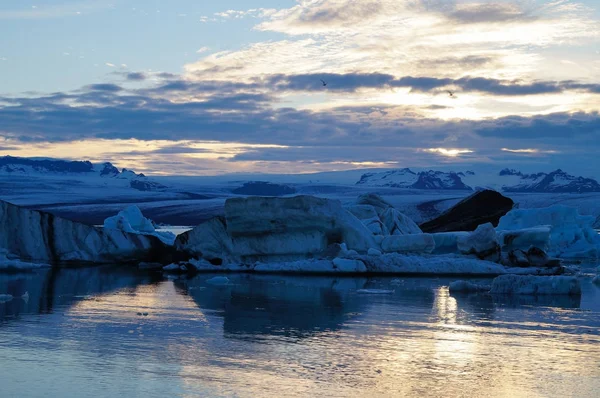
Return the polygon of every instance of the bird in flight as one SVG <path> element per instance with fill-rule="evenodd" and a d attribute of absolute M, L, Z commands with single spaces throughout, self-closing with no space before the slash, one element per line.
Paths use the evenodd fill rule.
<path fill-rule="evenodd" d="M 451 98 L 457 98 L 454 96 L 454 92 L 450 91 L 451 90 L 446 90 Z"/>
<path fill-rule="evenodd" d="M 324 87 L 328 85 L 327 84 L 324 80 L 320 79 Z"/>

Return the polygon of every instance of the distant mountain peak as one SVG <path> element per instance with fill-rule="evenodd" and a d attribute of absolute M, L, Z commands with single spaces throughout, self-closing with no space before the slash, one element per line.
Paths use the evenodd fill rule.
<path fill-rule="evenodd" d="M 428 170 L 416 173 L 409 169 L 400 169 L 383 172 L 363 174 L 357 185 L 364 185 L 378 187 L 401 188 L 431 190 L 476 190 L 489 187 L 494 187 L 505 192 L 562 193 L 600 192 L 600 184 L 595 180 L 571 175 L 561 169 L 555 170 L 549 173 L 542 173 L 526 174 L 516 169 L 504 168 L 496 176 L 484 181 L 480 178 L 475 178 L 475 173 L 471 171 L 463 172 Z M 484 184 L 480 188 L 479 184 Z"/>
<path fill-rule="evenodd" d="M 142 173 L 138 174 L 131 170 L 124 168 L 121 171 L 110 162 L 106 162 L 95 165 L 88 161 L 74 161 L 58 159 L 44 158 L 27 158 L 8 156 L 0 157 L 0 173 L 4 173 L 37 176 L 42 175 L 71 176 L 75 178 L 91 178 L 96 177 L 130 181 L 127 185 L 134 189 L 143 191 L 158 190 L 162 190 L 166 188 L 164 185 L 151 181 Z"/>
<path fill-rule="evenodd" d="M 445 172 L 433 170 L 429 170 L 416 173 L 408 168 L 393 170 L 384 172 L 363 174 L 357 185 L 365 185 L 395 188 L 427 189 L 452 190 L 472 190 L 472 188 L 463 183 L 460 175 L 454 172 Z"/>

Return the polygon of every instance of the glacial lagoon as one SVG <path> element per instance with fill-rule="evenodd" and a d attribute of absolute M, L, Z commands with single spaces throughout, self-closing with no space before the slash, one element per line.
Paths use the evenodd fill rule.
<path fill-rule="evenodd" d="M 457 278 L 374 277 L 370 278 L 229 274 L 225 283 L 214 275 L 176 278 L 113 267 L 92 268 L 43 270 L 25 274 L 0 274 L 0 293 L 11 294 L 15 298 L 0 304 L 0 388 L 2 397 L 97 397 L 320 396 L 333 397 L 360 396 L 527 397 L 560 396 L 595 397 L 600 392 L 600 288 L 592 284 L 590 277 L 582 277 L 582 297 L 494 297 L 483 294 L 457 295 L 448 293 L 448 284 Z M 390 290 L 391 294 L 360 294 L 361 289 Z M 491 280 L 474 279 L 482 284 Z"/>

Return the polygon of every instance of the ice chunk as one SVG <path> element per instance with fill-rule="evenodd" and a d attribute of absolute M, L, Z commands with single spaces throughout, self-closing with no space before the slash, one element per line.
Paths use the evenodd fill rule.
<path fill-rule="evenodd" d="M 419 253 L 431 253 L 435 248 L 435 242 L 433 238 L 430 234 L 412 234 L 408 235 L 400 235 L 386 236 L 381 243 L 381 247 L 384 252 Z"/>
<path fill-rule="evenodd" d="M 335 258 L 332 262 L 335 268 L 341 272 L 354 273 L 366 272 L 366 266 L 362 261 L 354 259 Z"/>
<path fill-rule="evenodd" d="M 600 239 L 597 233 L 592 227 L 593 217 L 579 215 L 577 209 L 564 206 L 557 205 L 548 208 L 532 209 L 516 209 L 511 211 L 501 219 L 497 229 L 502 236 L 507 231 L 520 230 L 543 226 L 550 228 L 550 237 L 548 243 L 548 255 L 556 257 L 567 258 L 596 257 L 599 251 Z"/>
<path fill-rule="evenodd" d="M 456 292 L 468 293 L 473 292 L 487 292 L 491 289 L 489 285 L 485 285 L 477 284 L 462 280 L 452 282 L 449 286 L 449 290 L 451 293 Z"/>
<path fill-rule="evenodd" d="M 137 206 L 130 206 L 121 211 L 115 216 L 107 218 L 104 222 L 104 228 L 108 230 L 112 229 L 135 234 L 156 236 L 159 239 L 166 244 L 173 245 L 177 236 L 170 231 L 160 232 L 156 231 L 154 225 L 151 220 L 145 218 L 140 210 Z"/>
<path fill-rule="evenodd" d="M 495 294 L 533 295 L 581 295 L 581 287 L 578 279 L 571 276 L 530 276 L 508 275 L 501 275 L 493 280 L 490 293 Z"/>
<path fill-rule="evenodd" d="M 537 227 L 527 228 L 508 231 L 502 231 L 498 230 L 498 240 L 503 250 L 512 250 L 516 249 L 527 250 L 532 246 L 536 247 L 543 250 L 547 250 L 550 241 L 551 227 L 549 226 L 541 226 Z"/>
<path fill-rule="evenodd" d="M 376 249 L 372 248 L 371 247 L 368 251 L 368 255 L 373 256 L 381 256 L 382 254 L 382 252 Z"/>
<path fill-rule="evenodd" d="M 458 246 L 458 240 L 466 241 L 470 235 L 470 232 L 462 232 L 444 232 L 431 234 L 434 240 L 435 244 L 435 248 L 433 253 L 438 254 L 459 253 Z"/>
<path fill-rule="evenodd" d="M 423 234 L 421 230 L 415 222 L 404 214 L 393 208 L 389 208 L 384 210 L 380 216 L 382 222 L 391 235 Z"/>
<path fill-rule="evenodd" d="M 373 206 L 369 205 L 354 205 L 346 207 L 346 209 L 361 221 L 373 234 L 378 235 L 389 235 L 390 233 L 383 223 L 380 219 L 378 214 L 376 210 Z"/>
<path fill-rule="evenodd" d="M 496 231 L 491 223 L 487 223 L 482 225 L 478 226 L 476 230 L 466 236 L 461 236 L 457 238 L 457 249 L 463 254 L 473 254 L 482 259 L 489 259 L 493 261 L 499 261 L 500 248 L 497 241 Z"/>
<path fill-rule="evenodd" d="M 414 221 L 396 209 L 377 194 L 369 193 L 360 196 L 357 201 L 358 205 L 349 207 L 349 210 L 372 230 L 379 228 L 381 229 L 381 235 L 394 235 L 419 234 L 423 232 Z"/>
<path fill-rule="evenodd" d="M 207 280 L 206 283 L 213 285 L 218 285 L 222 286 L 226 285 L 230 285 L 230 281 L 227 277 L 219 276 L 218 277 L 214 277 L 212 278 Z"/>

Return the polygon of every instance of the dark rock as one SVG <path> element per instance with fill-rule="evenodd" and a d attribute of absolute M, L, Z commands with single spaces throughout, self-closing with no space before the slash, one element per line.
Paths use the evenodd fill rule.
<path fill-rule="evenodd" d="M 457 231 L 474 231 L 479 225 L 490 222 L 496 227 L 501 217 L 513 208 L 514 204 L 512 200 L 493 190 L 484 190 L 475 193 L 466 198 L 436 218 L 420 225 L 422 231 L 428 233 L 446 232 Z"/>

